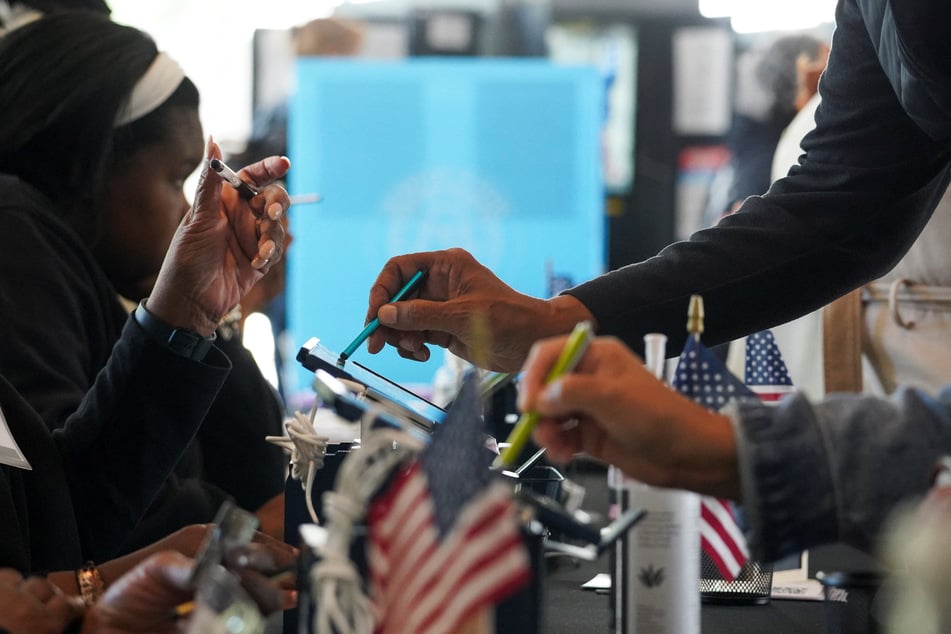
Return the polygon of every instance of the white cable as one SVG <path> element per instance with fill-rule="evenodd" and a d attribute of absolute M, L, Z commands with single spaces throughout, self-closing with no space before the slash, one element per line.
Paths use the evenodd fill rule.
<path fill-rule="evenodd" d="M 313 426 L 317 409 L 316 405 L 312 409 L 309 417 L 300 412 L 295 412 L 294 417 L 285 422 L 286 436 L 266 436 L 266 440 L 281 447 L 290 454 L 289 464 L 291 477 L 301 482 L 304 489 L 307 508 L 313 522 L 319 526 L 320 522 L 313 505 L 312 496 L 312 488 L 316 473 L 323 465 L 329 438 L 318 434 Z"/>
<path fill-rule="evenodd" d="M 328 540 L 321 552 L 321 558 L 310 570 L 311 587 L 314 594 L 315 611 L 313 627 L 315 634 L 371 634 L 373 627 L 371 606 L 368 598 L 362 590 L 362 578 L 349 556 L 349 547 L 353 524 L 363 516 L 365 510 L 345 496 L 329 491 L 322 497 L 328 526 L 334 527 L 328 531 Z"/>
<path fill-rule="evenodd" d="M 398 466 L 419 452 L 423 445 L 423 441 L 397 429 L 381 427 L 364 431 L 360 448 L 349 453 L 342 463 L 336 477 L 334 490 L 326 492 L 322 498 L 327 520 L 327 541 L 319 554 L 322 558 L 311 568 L 310 575 L 315 606 L 313 629 L 314 634 L 370 634 L 373 630 L 373 618 L 372 605 L 364 590 L 362 579 L 350 557 L 353 526 L 364 518 L 373 496 Z M 367 416 L 372 420 L 376 415 L 368 411 Z"/>

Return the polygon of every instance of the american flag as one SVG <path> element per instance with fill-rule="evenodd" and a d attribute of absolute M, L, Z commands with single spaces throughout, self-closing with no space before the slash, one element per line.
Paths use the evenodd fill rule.
<path fill-rule="evenodd" d="M 745 384 L 763 401 L 769 403 L 777 402 L 784 396 L 794 390 L 787 368 L 771 331 L 765 330 L 748 336 L 746 340 L 745 357 Z"/>
<path fill-rule="evenodd" d="M 702 344 L 697 336 L 690 336 L 679 359 L 672 381 L 672 387 L 702 405 L 715 412 L 734 399 L 757 397 L 745 385 L 730 372 L 723 363 Z M 701 500 L 700 532 L 702 549 L 717 567 L 724 580 L 733 582 L 750 556 L 745 538 L 738 527 L 731 503 L 705 495 Z"/>
<path fill-rule="evenodd" d="M 431 442 L 416 459 L 398 471 L 392 483 L 371 502 L 367 517 L 369 532 L 368 560 L 370 591 L 378 634 L 429 634 L 453 632 L 483 610 L 512 594 L 529 580 L 532 569 L 514 513 L 510 487 L 493 478 L 489 467 L 492 457 L 485 445 L 477 380 L 466 379 L 444 422 L 437 429 Z"/>

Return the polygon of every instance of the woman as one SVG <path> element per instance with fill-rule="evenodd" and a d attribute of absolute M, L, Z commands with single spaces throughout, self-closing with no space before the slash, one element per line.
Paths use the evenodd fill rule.
<path fill-rule="evenodd" d="M 195 90 L 175 63 L 157 51 L 149 36 L 92 13 L 49 15 L 0 38 L 0 230 L 0 336 L 0 371 L 54 432 L 61 451 L 85 558 L 103 559 L 168 534 L 186 524 L 209 521 L 226 495 L 198 478 L 169 475 L 169 469 L 193 435 L 230 369 L 230 362 L 210 344 L 219 321 L 283 254 L 284 232 L 279 220 L 289 204 L 285 190 L 270 183 L 283 177 L 290 165 L 286 158 L 272 157 L 244 169 L 241 175 L 264 191 L 248 202 L 205 168 L 194 207 L 188 211 L 181 184 L 199 161 L 221 155 L 212 141 L 203 153 Z M 150 293 L 131 318 L 118 301 L 117 292 L 132 297 Z M 58 567 L 32 552 L 33 566 Z M 133 533 L 149 506 L 145 532 Z M 91 418 L 99 427 L 71 424 L 74 420 Z"/>
<path fill-rule="evenodd" d="M 202 128 L 198 116 L 199 94 L 193 83 L 184 76 L 171 95 L 150 112 L 114 128 L 114 138 L 103 184 L 105 189 L 94 210 L 103 230 L 93 250 L 94 258 L 116 291 L 126 301 L 127 310 L 149 295 L 174 231 L 189 206 L 182 185 L 202 158 Z M 228 356 L 233 368 L 199 430 L 196 443 L 178 473 L 200 479 L 216 510 L 222 496 L 229 496 L 247 510 L 255 511 L 283 492 L 285 458 L 280 448 L 265 441 L 265 436 L 282 434 L 283 405 L 239 339 L 219 330 L 216 346 Z M 64 388 L 66 395 L 57 391 L 25 396 L 39 409 L 52 398 L 64 398 L 63 408 L 74 408 L 79 396 L 93 379 L 89 373 L 76 373 Z M 282 535 L 283 503 L 271 504 L 269 515 L 260 514 L 265 529 L 274 536 Z M 148 520 L 147 526 L 155 526 L 131 546 L 140 546 L 161 536 L 164 523 Z M 60 411 L 51 418 L 41 410 L 52 428 L 63 417 Z M 100 356 L 111 342 L 106 338 Z M 205 521 L 196 516 L 187 521 Z M 248 293 L 253 296 L 260 283 Z"/>

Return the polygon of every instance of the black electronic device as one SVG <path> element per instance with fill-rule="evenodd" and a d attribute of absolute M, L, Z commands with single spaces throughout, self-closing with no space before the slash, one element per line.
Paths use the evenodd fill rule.
<path fill-rule="evenodd" d="M 552 498 L 523 488 L 518 491 L 517 498 L 534 509 L 536 518 L 549 529 L 556 531 L 566 537 L 583 541 L 586 545 L 580 546 L 575 544 L 552 540 L 546 540 L 546 549 L 562 553 L 581 560 L 593 561 L 610 547 L 631 528 L 646 516 L 646 510 L 639 508 L 629 509 L 607 525 L 602 527 L 596 526 L 570 512 Z"/>
<path fill-rule="evenodd" d="M 382 409 L 397 417 L 410 420 L 424 430 L 431 431 L 434 425 L 441 423 L 445 419 L 446 411 L 432 402 L 361 364 L 352 360 L 340 361 L 340 355 L 324 347 L 317 338 L 311 338 L 302 346 L 297 356 L 298 361 L 307 369 L 313 371 L 324 370 L 333 377 L 358 384 L 363 388 L 366 398 L 380 405 Z"/>
<path fill-rule="evenodd" d="M 386 409 L 374 406 L 374 402 L 358 398 L 348 390 L 346 385 L 341 380 L 322 369 L 318 369 L 315 373 L 314 389 L 319 399 L 324 405 L 333 409 L 337 415 L 351 422 L 362 422 L 370 427 L 381 425 L 397 428 L 413 434 L 425 441 L 429 439 L 429 431 L 420 429 L 418 422 L 390 409 Z"/>
<path fill-rule="evenodd" d="M 193 566 L 190 578 L 190 582 L 193 587 L 197 587 L 212 568 L 223 564 L 228 553 L 231 549 L 248 543 L 252 540 L 259 524 L 257 517 L 251 513 L 226 500 L 219 509 L 215 517 L 212 528 L 207 534 L 200 547 Z"/>

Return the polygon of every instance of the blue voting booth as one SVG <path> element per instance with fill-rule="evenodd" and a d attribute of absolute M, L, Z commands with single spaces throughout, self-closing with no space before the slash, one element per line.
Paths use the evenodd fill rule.
<path fill-rule="evenodd" d="M 363 327 L 370 285 L 390 255 L 462 246 L 519 292 L 546 297 L 561 284 L 579 282 L 603 272 L 606 261 L 600 147 L 604 87 L 594 68 L 558 66 L 544 60 L 429 58 L 381 62 L 311 58 L 298 61 L 295 93 L 289 108 L 288 149 L 292 162 L 288 185 L 291 194 L 320 193 L 323 202 L 290 209 L 293 243 L 288 256 L 288 326 L 295 345 L 315 336 L 330 350 L 342 351 Z M 371 357 L 362 346 L 351 358 L 404 385 L 429 386 L 444 356 L 438 348 L 427 365 L 404 360 L 390 349 Z M 310 390 L 309 374 L 300 367 L 295 392 Z"/>

